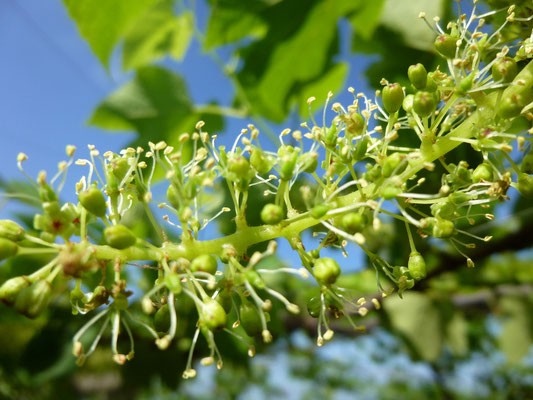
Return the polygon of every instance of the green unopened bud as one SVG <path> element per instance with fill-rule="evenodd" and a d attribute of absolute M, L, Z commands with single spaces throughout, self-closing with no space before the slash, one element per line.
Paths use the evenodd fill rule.
<path fill-rule="evenodd" d="M 86 210 L 92 214 L 98 217 L 104 218 L 106 214 L 107 207 L 105 198 L 103 194 L 96 186 L 92 186 L 86 190 L 79 193 L 78 198 L 79 201 Z"/>
<path fill-rule="evenodd" d="M 175 186 L 171 184 L 168 188 L 166 194 L 167 199 L 170 205 L 176 209 L 180 209 L 180 198 L 178 190 Z"/>
<path fill-rule="evenodd" d="M 443 202 L 445 203 L 435 203 L 431 205 L 431 212 L 433 216 L 438 217 L 445 219 L 451 219 L 454 215 L 455 209 L 456 209 L 454 205 L 448 202 Z"/>
<path fill-rule="evenodd" d="M 2 238 L 0 238 L 0 261 L 12 257 L 16 255 L 18 251 L 18 245 L 14 242 L 8 239 Z"/>
<path fill-rule="evenodd" d="M 255 287 L 259 289 L 263 289 L 265 287 L 265 283 L 264 281 L 257 271 L 250 269 L 245 272 L 245 277 L 247 281 Z"/>
<path fill-rule="evenodd" d="M 347 232 L 351 234 L 362 231 L 367 223 L 367 219 L 365 215 L 358 212 L 350 212 L 342 216 L 341 221 L 341 227 Z"/>
<path fill-rule="evenodd" d="M 311 216 L 316 219 L 320 219 L 321 218 L 329 211 L 331 207 L 329 205 L 323 204 L 319 204 L 315 206 L 310 210 L 310 212 Z"/>
<path fill-rule="evenodd" d="M 8 281 L 4 282 L 0 288 L 0 300 L 7 305 L 12 305 L 15 301 L 18 294 L 25 288 L 31 284 L 27 277 L 23 276 L 19 276 L 6 280 Z"/>
<path fill-rule="evenodd" d="M 10 220 L 0 220 L 0 238 L 4 238 L 13 241 L 19 241 L 23 239 L 25 234 L 24 229 L 19 225 L 15 222 Z"/>
<path fill-rule="evenodd" d="M 383 106 L 387 112 L 391 114 L 397 112 L 400 108 L 404 99 L 404 93 L 402 87 L 397 83 L 392 83 L 383 88 L 382 93 Z"/>
<path fill-rule="evenodd" d="M 217 270 L 217 261 L 215 257 L 211 255 L 207 254 L 202 254 L 192 260 L 191 265 L 191 270 L 194 272 L 205 272 L 214 275 Z"/>
<path fill-rule="evenodd" d="M 164 280 L 166 286 L 172 293 L 177 294 L 181 293 L 182 288 L 179 275 L 176 273 L 172 273 L 172 272 L 166 274 Z"/>
<path fill-rule="evenodd" d="M 314 296 L 307 301 L 307 309 L 310 316 L 314 318 L 319 318 L 322 307 L 322 301 L 320 297 L 321 296 Z"/>
<path fill-rule="evenodd" d="M 266 224 L 274 225 L 282 221 L 284 217 L 284 213 L 282 207 L 272 203 L 267 203 L 263 208 L 260 214 L 261 220 Z"/>
<path fill-rule="evenodd" d="M 386 200 L 391 200 L 400 195 L 403 191 L 400 187 L 393 185 L 385 185 L 381 190 L 381 196 Z"/>
<path fill-rule="evenodd" d="M 325 257 L 319 259 L 315 261 L 313 271 L 314 276 L 317 280 L 326 284 L 333 284 L 337 279 L 341 272 L 340 266 L 338 264 L 334 259 Z"/>
<path fill-rule="evenodd" d="M 417 90 L 421 90 L 426 87 L 427 77 L 427 71 L 423 64 L 419 63 L 418 64 L 412 65 L 408 68 L 408 77 L 411 83 Z"/>
<path fill-rule="evenodd" d="M 325 131 L 323 136 L 323 140 L 326 146 L 335 146 L 337 139 L 338 135 L 337 130 L 337 125 L 333 122 L 330 128 L 324 128 Z"/>
<path fill-rule="evenodd" d="M 250 174 L 250 164 L 248 160 L 241 154 L 232 156 L 228 160 L 228 171 L 233 174 L 234 174 L 237 179 L 248 179 Z"/>
<path fill-rule="evenodd" d="M 289 180 L 293 177 L 296 164 L 298 156 L 299 149 L 295 149 L 294 147 L 285 145 L 279 148 L 278 153 L 279 158 L 280 174 L 280 179 L 285 180 Z"/>
<path fill-rule="evenodd" d="M 405 111 L 409 113 L 412 112 L 413 108 L 414 99 L 414 95 L 410 94 L 405 97 L 403 102 L 402 103 L 402 107 Z"/>
<path fill-rule="evenodd" d="M 434 44 L 437 51 L 441 54 L 447 58 L 454 58 L 456 53 L 456 47 L 457 49 L 456 43 L 458 39 L 456 36 L 452 36 L 448 34 L 443 34 L 438 36 L 435 40 Z"/>
<path fill-rule="evenodd" d="M 306 153 L 301 156 L 299 161 L 301 166 L 300 169 L 302 172 L 311 173 L 315 172 L 318 165 L 318 154 L 314 152 L 312 153 Z"/>
<path fill-rule="evenodd" d="M 521 167 L 521 172 L 527 173 L 528 174 L 532 174 L 533 172 L 533 152 L 529 152 L 522 160 Z"/>
<path fill-rule="evenodd" d="M 107 227 L 104 231 L 104 236 L 107 243 L 112 247 L 120 250 L 125 249 L 135 244 L 137 239 L 135 235 L 126 226 L 122 225 L 112 225 L 114 226 Z"/>
<path fill-rule="evenodd" d="M 361 114 L 357 112 L 354 112 L 350 114 L 350 118 L 348 122 L 347 123 L 346 132 L 350 135 L 358 135 L 362 134 L 363 131 L 365 126 L 365 121 Z"/>
<path fill-rule="evenodd" d="M 525 173 L 520 173 L 518 176 L 517 184 L 517 188 L 521 195 L 526 198 L 529 199 L 533 199 L 533 176 L 529 175 Z"/>
<path fill-rule="evenodd" d="M 512 58 L 507 57 L 496 60 L 492 67 L 492 75 L 495 82 L 499 82 L 508 83 L 512 81 L 517 76 L 518 70 L 516 62 Z"/>
<path fill-rule="evenodd" d="M 253 168 L 260 174 L 266 174 L 272 169 L 273 163 L 269 160 L 267 156 L 263 154 L 261 150 L 256 148 L 252 150 L 250 158 L 250 162 Z"/>
<path fill-rule="evenodd" d="M 230 244 L 226 244 L 222 246 L 222 248 L 220 256 L 220 260 L 224 263 L 228 263 L 231 257 L 235 257 L 239 254 L 238 253 L 234 246 Z"/>
<path fill-rule="evenodd" d="M 472 174 L 472 178 L 473 182 L 477 183 L 481 181 L 490 182 L 492 181 L 493 177 L 493 173 L 492 169 L 490 165 L 486 163 L 481 163 L 483 164 L 478 165 Z"/>
<path fill-rule="evenodd" d="M 130 167 L 126 158 L 116 158 L 118 159 L 114 159 L 111 163 L 111 169 L 114 176 L 120 181 L 122 181 L 126 175 Z"/>
<path fill-rule="evenodd" d="M 427 91 L 420 91 L 415 94 L 413 102 L 413 111 L 421 117 L 427 117 L 431 115 L 435 111 L 436 107 L 436 103 L 435 96 L 431 93 Z"/>
<path fill-rule="evenodd" d="M 260 311 L 249 302 L 246 301 L 241 304 L 239 308 L 239 320 L 241 325 L 245 331 L 248 336 L 253 337 L 259 335 L 262 331 L 262 325 L 261 318 L 259 314 Z"/>
<path fill-rule="evenodd" d="M 436 238 L 447 238 L 452 236 L 454 232 L 455 228 L 453 222 L 449 220 L 437 218 L 437 220 L 432 229 L 432 235 Z"/>
<path fill-rule="evenodd" d="M 200 310 L 200 323 L 206 327 L 211 330 L 216 330 L 224 328 L 226 324 L 227 319 L 227 315 L 224 310 L 220 303 L 210 298 L 206 298 L 204 301 Z"/>
<path fill-rule="evenodd" d="M 29 318 L 34 318 L 43 312 L 47 307 L 52 295 L 52 285 L 46 280 L 40 280 L 26 287 L 20 291 L 16 298 L 14 305 L 15 310 Z"/>
<path fill-rule="evenodd" d="M 408 268 L 409 272 L 414 279 L 418 280 L 422 279 L 426 277 L 426 264 L 424 259 L 419 252 L 413 251 L 409 257 L 408 264 Z"/>
<path fill-rule="evenodd" d="M 401 172 L 400 170 L 396 171 L 396 170 L 400 165 L 404 157 L 401 153 L 397 152 L 389 155 L 388 155 L 383 164 L 382 173 L 382 175 L 386 177 L 390 177 L 394 172 Z"/>
<path fill-rule="evenodd" d="M 522 109 L 525 107 L 526 103 L 522 94 L 518 93 L 511 93 L 508 95 L 503 95 L 498 109 L 498 113 L 501 117 L 509 119 L 516 117 L 520 114 Z"/>

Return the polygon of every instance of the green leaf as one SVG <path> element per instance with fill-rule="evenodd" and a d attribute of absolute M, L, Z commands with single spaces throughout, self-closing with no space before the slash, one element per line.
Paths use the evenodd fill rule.
<path fill-rule="evenodd" d="M 134 130 L 138 132 L 142 141 L 163 139 L 168 137 L 173 133 L 179 134 L 186 119 L 190 118 L 192 111 L 192 106 L 185 83 L 181 77 L 164 68 L 155 66 L 139 68 L 135 78 L 112 94 L 97 107 L 88 123 L 101 128 L 112 130 Z"/>
<path fill-rule="evenodd" d="M 506 354 L 508 363 L 518 363 L 527 354 L 533 342 L 532 332 L 533 322 L 531 316 L 531 304 L 525 298 L 517 296 L 506 296 L 501 299 L 500 306 L 505 316 L 502 325 L 502 332 L 499 341 L 501 349 Z"/>
<path fill-rule="evenodd" d="M 429 297 L 419 293 L 409 292 L 403 293 L 403 299 L 393 296 L 387 297 L 384 303 L 384 308 L 391 323 L 392 327 L 406 338 L 408 342 L 421 358 L 428 361 L 433 361 L 437 359 L 441 352 L 443 337 L 440 316 L 438 310 L 432 303 Z"/>
<path fill-rule="evenodd" d="M 126 70 L 140 67 L 150 63 L 170 53 L 176 60 L 182 60 L 186 52 L 192 38 L 193 34 L 194 15 L 190 12 L 186 12 L 176 17 L 173 12 L 171 1 L 165 1 L 148 10 L 137 22 L 128 33 L 125 38 L 122 55 L 123 69 Z"/>
<path fill-rule="evenodd" d="M 313 102 L 310 108 L 314 111 L 322 107 L 329 91 L 335 92 L 341 90 L 344 85 L 349 68 L 348 63 L 340 63 L 333 66 L 319 79 L 303 87 L 297 100 L 300 115 L 304 117 L 308 115 L 309 106 L 307 102 L 307 99 L 312 96 L 316 97 L 318 101 Z"/>
<path fill-rule="evenodd" d="M 81 34 L 89 43 L 92 50 L 106 68 L 109 66 L 109 59 L 114 47 L 119 43 L 122 38 L 145 11 L 157 1 L 155 0 L 63 0 L 71 18 L 75 21 Z"/>
<path fill-rule="evenodd" d="M 268 6 L 266 2 L 259 0 L 249 0 L 245 2 L 232 0 L 211 1 L 211 13 L 209 17 L 204 45 L 207 51 L 215 47 L 235 42 L 248 37 L 261 38 L 266 32 L 268 27 L 261 15 L 262 10 Z"/>
<path fill-rule="evenodd" d="M 446 328 L 446 342 L 450 347 L 454 355 L 459 356 L 466 355 L 469 349 L 468 334 L 468 325 L 466 320 L 463 314 L 459 312 L 455 312 L 452 317 L 450 321 L 448 321 Z"/>
<path fill-rule="evenodd" d="M 386 0 L 381 19 L 381 23 L 389 29 L 400 34 L 407 45 L 415 49 L 433 51 L 433 41 L 437 35 L 433 30 L 429 28 L 423 20 L 418 18 L 420 12 L 425 12 L 426 18 L 431 22 L 435 16 L 442 18 L 445 12 L 446 0 L 420 0 L 416 1 L 408 0 Z"/>
<path fill-rule="evenodd" d="M 337 52 L 338 43 L 337 24 L 338 18 L 353 9 L 353 3 L 348 1 L 339 1 L 335 3 L 314 1 L 303 9 L 300 1 L 288 0 L 277 4 L 265 10 L 264 17 L 269 26 L 269 34 L 241 51 L 244 61 L 244 65 L 238 76 L 247 98 L 255 112 L 277 122 L 284 121 L 292 105 L 289 100 L 299 96 L 304 87 L 318 80 L 331 68 L 333 55 Z"/>
<path fill-rule="evenodd" d="M 358 8 L 349 19 L 352 25 L 360 37 L 368 40 L 372 35 L 379 24 L 385 0 L 376 0 L 370 1 L 364 0 L 358 2 L 360 3 Z"/>

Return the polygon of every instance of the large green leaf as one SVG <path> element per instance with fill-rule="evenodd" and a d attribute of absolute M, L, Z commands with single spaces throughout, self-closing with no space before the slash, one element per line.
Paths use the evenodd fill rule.
<path fill-rule="evenodd" d="M 420 293 L 408 292 L 403 294 L 403 300 L 396 296 L 389 296 L 384 303 L 385 310 L 393 328 L 405 337 L 409 343 L 419 356 L 424 359 L 429 361 L 433 361 L 437 359 L 441 352 L 443 337 L 443 332 L 438 310 L 433 304 L 429 297 Z"/>
<path fill-rule="evenodd" d="M 207 51 L 214 47 L 236 42 L 247 37 L 261 37 L 267 32 L 267 26 L 261 15 L 262 11 L 268 6 L 268 2 L 260 0 L 249 0 L 245 2 L 240 0 L 211 0 L 211 5 L 205 41 L 204 44 Z"/>
<path fill-rule="evenodd" d="M 82 36 L 88 41 L 91 48 L 95 54 L 100 60 L 104 66 L 108 67 L 110 56 L 114 48 L 143 13 L 157 1 L 155 0 L 63 0 L 64 3 L 68 10 L 69 14 L 75 21 Z"/>
<path fill-rule="evenodd" d="M 105 129 L 119 131 L 135 130 L 140 135 L 132 145 L 138 145 L 145 146 L 148 141 L 166 140 L 170 144 L 176 144 L 180 134 L 184 132 L 191 132 L 199 120 L 205 120 L 207 130 L 214 133 L 222 129 L 222 118 L 218 115 L 203 113 L 195 109 L 189 97 L 186 85 L 182 77 L 167 69 L 157 66 L 149 66 L 138 69 L 134 79 L 114 92 L 98 106 L 89 120 L 89 124 Z"/>
<path fill-rule="evenodd" d="M 528 302 L 525 298 L 517 296 L 506 296 L 501 299 L 500 306 L 504 314 L 504 319 L 502 325 L 502 331 L 499 340 L 501 348 L 506 355 L 508 363 L 518 363 L 529 351 L 533 342 L 533 321 L 531 315 L 531 302 Z"/>
<path fill-rule="evenodd" d="M 181 77 L 162 67 L 151 66 L 139 69 L 135 78 L 112 94 L 99 105 L 88 122 L 92 125 L 111 130 L 136 130 L 144 140 L 152 140 L 168 137 L 172 132 L 179 133 L 184 121 L 192 115 L 192 106 L 185 83 Z"/>
<path fill-rule="evenodd" d="M 357 9 L 349 19 L 351 23 L 358 35 L 365 39 L 369 39 L 379 24 L 385 3 L 385 0 L 375 0 L 371 1 L 364 0 L 360 1 Z"/>
<path fill-rule="evenodd" d="M 140 67 L 150 63 L 169 54 L 179 61 L 184 57 L 193 35 L 194 15 L 190 12 L 186 12 L 178 16 L 174 15 L 171 1 L 165 1 L 148 10 L 137 22 L 128 33 L 125 39 L 122 53 L 123 67 L 125 70 Z"/>
<path fill-rule="evenodd" d="M 337 21 L 339 17 L 348 13 L 353 7 L 353 3 L 346 1 L 331 2 L 327 1 L 310 1 L 307 7 L 302 8 L 300 1 L 287 0 L 265 10 L 264 17 L 269 26 L 269 34 L 263 39 L 253 43 L 241 52 L 245 64 L 237 76 L 255 112 L 280 123 L 285 119 L 291 106 L 289 100 L 302 91 L 305 86 L 321 78 L 325 72 L 333 65 L 332 58 L 337 51 L 338 44 Z"/>

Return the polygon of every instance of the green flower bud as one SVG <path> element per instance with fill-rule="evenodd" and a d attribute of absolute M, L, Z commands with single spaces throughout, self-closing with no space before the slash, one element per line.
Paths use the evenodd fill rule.
<path fill-rule="evenodd" d="M 431 212 L 433 216 L 438 217 L 445 219 L 451 219 L 454 215 L 455 210 L 455 206 L 450 203 L 446 202 L 442 203 L 435 203 L 431 205 Z"/>
<path fill-rule="evenodd" d="M 458 39 L 456 36 L 452 36 L 448 34 L 443 34 L 438 36 L 435 40 L 434 44 L 437 51 L 442 55 L 447 58 L 454 58 L 456 53 L 456 47 L 457 49 L 456 43 Z"/>
<path fill-rule="evenodd" d="M 111 166 L 112 174 L 121 182 L 124 178 L 129 170 L 130 167 L 126 158 L 118 158 L 114 159 L 111 163 Z"/>
<path fill-rule="evenodd" d="M 172 293 L 177 294 L 181 293 L 182 288 L 179 275 L 176 273 L 174 273 L 170 272 L 172 273 L 167 273 L 164 278 L 164 282 L 166 286 Z"/>
<path fill-rule="evenodd" d="M 25 234 L 24 229 L 19 225 L 15 222 L 10 220 L 0 220 L 0 238 L 8 239 L 12 241 L 19 241 L 23 239 Z"/>
<path fill-rule="evenodd" d="M 170 308 L 168 304 L 164 304 L 154 315 L 153 323 L 154 321 L 154 327 L 157 332 L 166 332 L 169 330 L 171 321 Z"/>
<path fill-rule="evenodd" d="M 320 315 L 321 310 L 322 306 L 322 302 L 320 296 L 315 296 L 311 298 L 310 298 L 307 303 L 307 309 L 310 316 L 314 318 L 318 318 Z"/>
<path fill-rule="evenodd" d="M 424 259 L 419 252 L 413 251 L 409 257 L 408 264 L 408 268 L 409 272 L 414 279 L 418 280 L 422 279 L 426 277 L 426 264 Z"/>
<path fill-rule="evenodd" d="M 104 218 L 106 214 L 107 207 L 105 198 L 103 193 L 96 186 L 92 186 L 86 190 L 79 193 L 78 198 L 79 201 L 86 210 L 97 217 Z"/>
<path fill-rule="evenodd" d="M 509 119 L 516 117 L 520 114 L 522 109 L 525 107 L 526 103 L 522 94 L 518 93 L 511 93 L 511 94 L 503 96 L 499 105 L 498 112 L 499 116 L 504 118 Z"/>
<path fill-rule="evenodd" d="M 518 72 L 517 64 L 514 60 L 508 57 L 507 57 L 496 60 L 492 67 L 492 75 L 495 82 L 499 82 L 508 83 L 514 80 Z"/>
<path fill-rule="evenodd" d="M 47 308 L 52 295 L 52 285 L 46 280 L 40 280 L 26 287 L 20 291 L 16 298 L 14 305 L 15 310 L 29 318 L 35 318 Z"/>
<path fill-rule="evenodd" d="M 521 171 L 528 174 L 532 174 L 533 172 L 533 152 L 529 152 L 522 160 L 521 167 Z"/>
<path fill-rule="evenodd" d="M 228 159 L 228 165 L 227 167 L 229 172 L 233 174 L 239 179 L 249 179 L 250 171 L 250 164 L 248 160 L 241 154 L 237 155 L 234 155 Z"/>
<path fill-rule="evenodd" d="M 219 302 L 210 298 L 206 298 L 200 310 L 200 323 L 204 326 L 210 330 L 216 330 L 224 328 L 226 324 L 227 319 L 227 315 L 222 307 Z"/>
<path fill-rule="evenodd" d="M 185 197 L 189 200 L 193 200 L 196 196 L 198 192 L 198 188 L 194 180 L 190 179 L 184 184 L 183 190 Z"/>
<path fill-rule="evenodd" d="M 313 152 L 314 153 L 305 153 L 301 156 L 299 160 L 301 165 L 300 169 L 302 172 L 311 173 L 315 172 L 318 165 L 318 154 Z"/>
<path fill-rule="evenodd" d="M 400 108 L 404 99 L 404 93 L 402 87 L 397 83 L 392 83 L 383 88 L 382 95 L 383 105 L 385 109 L 389 114 L 396 113 Z"/>
<path fill-rule="evenodd" d="M 427 79 L 427 71 L 423 64 L 419 63 L 418 64 L 412 65 L 408 68 L 408 77 L 411 83 L 417 90 L 421 90 L 426 87 Z"/>
<path fill-rule="evenodd" d="M 192 260 L 191 265 L 191 270 L 194 272 L 206 272 L 212 275 L 216 274 L 217 268 L 217 261 L 215 257 L 211 255 L 207 254 L 202 254 Z"/>
<path fill-rule="evenodd" d="M 425 91 L 420 91 L 415 94 L 413 102 L 413 111 L 421 117 L 427 117 L 431 115 L 435 110 L 437 104 L 435 98 L 432 93 Z"/>
<path fill-rule="evenodd" d="M 333 258 L 326 258 L 321 258 L 315 261 L 313 271 L 314 275 L 317 280 L 326 284 L 334 284 L 341 272 L 340 266 L 338 264 Z"/>
<path fill-rule="evenodd" d="M 404 158 L 402 154 L 398 152 L 388 155 L 383 164 L 382 173 L 382 175 L 386 177 L 390 177 L 400 165 L 403 159 Z M 397 173 L 402 171 L 396 171 Z"/>
<path fill-rule="evenodd" d="M 320 219 L 329 211 L 331 207 L 329 205 L 325 204 L 319 204 L 315 206 L 310 210 L 310 212 L 311 216 L 316 219 Z"/>
<path fill-rule="evenodd" d="M 331 127 L 329 128 L 324 128 L 325 132 L 323 136 L 323 140 L 326 146 L 331 147 L 331 146 L 335 146 L 337 139 L 338 136 L 337 131 L 337 127 L 335 123 L 332 123 Z"/>
<path fill-rule="evenodd" d="M 248 282 L 253 286 L 259 289 L 264 289 L 265 287 L 265 283 L 264 281 L 257 271 L 250 269 L 245 272 L 245 277 Z"/>
<path fill-rule="evenodd" d="M 231 257 L 235 257 L 238 255 L 237 251 L 233 245 L 229 244 L 226 244 L 222 246 L 221 254 L 219 256 L 222 263 L 228 263 Z"/>
<path fill-rule="evenodd" d="M 135 235 L 126 226 L 122 225 L 112 225 L 114 226 L 107 227 L 104 231 L 104 237 L 106 242 L 112 247 L 120 250 L 125 249 L 135 244 L 137 239 Z"/>
<path fill-rule="evenodd" d="M 176 209 L 180 209 L 180 198 L 178 189 L 173 185 L 171 183 L 168 188 L 166 194 L 167 199 L 170 205 Z"/>
<path fill-rule="evenodd" d="M 454 225 L 452 221 L 444 219 L 437 218 L 437 220 L 432 229 L 432 235 L 436 238 L 446 238 L 451 237 L 454 231 Z"/>
<path fill-rule="evenodd" d="M 255 148 L 251 151 L 250 162 L 253 168 L 260 174 L 266 174 L 272 169 L 273 163 L 264 155 L 260 149 Z"/>
<path fill-rule="evenodd" d="M 493 171 L 490 165 L 486 163 L 483 163 L 478 165 L 472 174 L 472 179 L 474 183 L 477 183 L 481 181 L 490 182 L 493 180 Z"/>
<path fill-rule="evenodd" d="M 523 197 L 527 198 L 528 199 L 533 199 L 533 176 L 529 175 L 525 173 L 520 173 L 518 176 L 517 185 L 517 189 Z"/>
<path fill-rule="evenodd" d="M 60 205 L 58 201 L 51 201 L 47 202 L 43 202 L 42 207 L 43 205 L 43 210 L 47 216 L 56 217 L 60 214 Z"/>
<path fill-rule="evenodd" d="M 471 74 L 462 79 L 459 84 L 459 89 L 462 93 L 466 93 L 467 92 L 472 88 L 474 80 L 474 73 L 471 73 Z"/>
<path fill-rule="evenodd" d="M 272 203 L 267 203 L 263 208 L 260 214 L 261 220 L 266 224 L 274 225 L 282 221 L 284 217 L 284 213 L 282 207 Z"/>
<path fill-rule="evenodd" d="M 381 196 L 386 200 L 391 200 L 400 195 L 403 191 L 400 187 L 393 185 L 385 185 L 381 190 Z"/>
<path fill-rule="evenodd" d="M 361 114 L 357 112 L 354 112 L 350 114 L 350 118 L 348 122 L 347 121 L 346 132 L 350 135 L 358 135 L 362 134 L 363 131 L 365 126 L 365 121 Z"/>
<path fill-rule="evenodd" d="M 262 325 L 261 318 L 259 314 L 259 310 L 250 303 L 251 302 L 246 301 L 241 304 L 239 308 L 239 317 L 240 323 L 243 328 L 248 336 L 253 337 L 259 335 L 262 331 Z"/>
<path fill-rule="evenodd" d="M 280 179 L 285 180 L 289 180 L 293 177 L 296 164 L 298 158 L 298 154 L 299 150 L 291 146 L 286 145 L 279 148 L 278 153 L 279 158 L 280 174 Z"/>
<path fill-rule="evenodd" d="M 342 216 L 340 224 L 343 230 L 351 234 L 362 231 L 367 224 L 367 220 L 365 215 L 358 212 L 350 212 Z"/>
<path fill-rule="evenodd" d="M 355 151 L 354 155 L 354 159 L 355 161 L 359 161 L 365 158 L 368 146 L 369 140 L 368 136 L 366 136 L 357 142 Z"/>
<path fill-rule="evenodd" d="M 410 94 L 405 97 L 403 103 L 402 101 L 402 106 L 405 111 L 409 113 L 412 112 L 413 108 L 414 99 L 414 95 Z"/>
<path fill-rule="evenodd" d="M 24 276 L 20 276 L 9 279 L 4 282 L 0 288 L 0 300 L 7 305 L 11 305 L 15 302 L 16 298 L 20 291 L 29 286 L 31 282 Z"/>
<path fill-rule="evenodd" d="M 16 255 L 18 251 L 18 245 L 14 242 L 8 239 L 2 238 L 0 238 L 0 261 L 12 257 Z"/>

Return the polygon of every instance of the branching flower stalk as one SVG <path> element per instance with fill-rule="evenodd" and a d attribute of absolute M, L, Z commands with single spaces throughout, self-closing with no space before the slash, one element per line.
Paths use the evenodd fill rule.
<path fill-rule="evenodd" d="M 426 276 L 426 263 L 415 247 L 414 235 L 443 239 L 465 256 L 468 267 L 474 267 L 467 250 L 475 246 L 472 240 L 489 241 L 456 226 L 462 218 L 473 224 L 476 217 L 495 218 L 484 209 L 506 198 L 511 185 L 527 198 L 533 198 L 533 156 L 530 152 L 532 130 L 511 134 L 511 125 L 518 119 L 531 125 L 533 104 L 533 49 L 530 39 L 508 48 L 497 31 L 490 36 L 481 30 L 485 20 L 474 11 L 470 17 L 462 16 L 445 30 L 435 20 L 436 50 L 447 59 L 448 71 L 427 71 L 421 63 L 411 66 L 407 72 L 411 86 L 405 87 L 385 81 L 373 99 L 350 88 L 354 98 L 351 105 L 332 104 L 333 118 L 327 122 L 331 92 L 325 103 L 322 121 L 303 122 L 300 130 L 285 129 L 280 133 L 277 153 L 262 150 L 259 130 L 251 124 L 240 132 L 230 149 L 216 144 L 217 136 L 207 132 L 201 120 L 192 134 L 182 134 L 174 147 L 164 142 L 150 143 L 147 151 L 140 147 L 102 154 L 89 145 L 89 158 L 74 160 L 75 147 L 67 146 L 68 161 L 62 162 L 50 184 L 42 171 L 35 182 L 22 168 L 27 155 L 18 155 L 18 166 L 37 189 L 43 212 L 34 217 L 34 229 L 28 232 L 11 220 L 0 221 L 0 260 L 28 254 L 52 255 L 49 262 L 30 275 L 11 278 L 0 287 L 0 299 L 28 317 L 35 317 L 45 310 L 56 292 L 55 280 L 72 280 L 70 298 L 73 314 L 94 314 L 73 338 L 73 353 L 83 364 L 110 326 L 113 359 L 121 365 L 134 356 L 132 327 L 140 326 L 151 334 L 160 350 L 168 348 L 175 339 L 184 307 L 195 311 L 198 319 L 183 378 L 196 376 L 192 363 L 196 342 L 203 336 L 211 352 L 200 364 L 223 366 L 215 338 L 226 333 L 247 344 L 251 356 L 255 355 L 254 338 L 269 342 L 273 339 L 267 323 L 274 300 L 294 314 L 301 309 L 277 289 L 266 285 L 271 274 L 295 274 L 316 280 L 317 295 L 308 300 L 307 311 L 317 319 L 317 345 L 333 338 L 330 319 L 344 317 L 355 330 L 365 328 L 358 321 L 371 310 L 382 307 L 378 298 L 352 300 L 349 291 L 335 284 L 342 270 L 335 259 L 320 256 L 323 247 L 338 246 L 346 256 L 349 241 L 362 248 L 376 272 L 377 284 L 383 297 L 397 291 L 400 295 Z M 383 215 L 404 221 L 411 253 L 404 266 L 393 266 L 366 245 L 368 236 L 378 233 L 387 219 Z M 140 301 L 145 316 L 135 316 L 128 299 L 137 288 L 129 288 L 123 270 L 137 262 L 148 263 L 157 270 L 157 277 Z M 260 262 L 276 253 L 277 239 L 287 240 L 302 260 L 298 268 L 265 269 Z M 123 223 L 129 212 L 141 207 L 158 237 L 151 242 L 135 234 Z M 200 234 L 223 213 L 233 213 L 235 233 L 212 240 L 200 240 Z M 78 204 L 60 202 L 59 195 L 72 163 L 88 170 L 76 185 Z M 251 227 L 247 218 L 249 191 L 261 186 L 268 202 L 261 211 L 262 225 Z M 446 163 L 446 155 L 460 146 L 471 146 L 483 160 L 476 166 Z M 421 193 L 426 174 L 436 174 L 436 162 L 443 166 L 438 193 Z M 84 293 L 87 277 L 106 272 L 107 266 L 113 266 L 113 284 L 103 283 Z M 212 211 L 210 198 L 226 187 L 234 206 Z M 304 247 L 302 233 L 317 225 L 325 231 L 314 249 Z M 168 188 L 163 203 L 151 194 L 155 176 L 164 175 Z M 101 241 L 91 243 L 87 233 L 89 225 L 104 227 Z M 394 141 L 403 135 L 415 135 L 417 146 L 396 146 Z M 130 350 L 121 353 L 120 333 L 126 332 Z M 267 242 L 266 250 L 250 253 L 251 246 Z M 513 160 L 509 154 L 516 144 L 522 158 Z M 507 23 L 513 23 L 514 7 L 507 10 Z M 295 207 L 295 195 L 301 198 L 306 208 Z M 157 208 L 169 213 L 160 219 Z M 86 336 L 96 329 L 96 334 L 89 342 Z"/>

